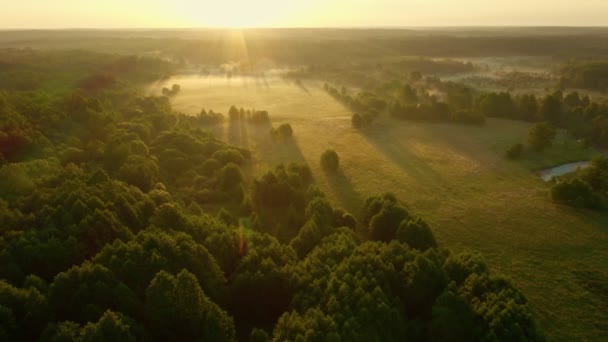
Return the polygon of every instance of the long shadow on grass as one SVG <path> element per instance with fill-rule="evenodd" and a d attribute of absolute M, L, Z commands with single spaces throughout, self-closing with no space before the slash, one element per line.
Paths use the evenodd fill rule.
<path fill-rule="evenodd" d="M 269 83 L 266 77 L 264 72 L 262 72 L 261 77 L 263 82 L 266 89 L 269 89 L 270 87 Z"/>
<path fill-rule="evenodd" d="M 230 144 L 245 148 L 250 148 L 249 134 L 248 130 L 250 125 L 246 120 L 242 119 L 240 120 L 229 120 L 227 128 L 227 140 Z"/>
<path fill-rule="evenodd" d="M 323 172 L 323 174 L 332 191 L 337 198 L 340 205 L 344 209 L 351 213 L 355 214 L 358 213 L 363 205 L 364 200 L 361 194 L 357 191 L 356 191 L 350 178 L 340 169 L 334 173 Z"/>
<path fill-rule="evenodd" d="M 230 120 L 228 121 L 227 132 L 227 142 L 233 145 L 239 146 L 241 147 L 245 147 L 242 140 L 242 129 L 241 120 Z"/>
<path fill-rule="evenodd" d="M 299 145 L 295 139 L 290 139 L 282 141 L 276 141 L 271 138 L 269 130 L 260 127 L 252 124 L 249 128 L 256 128 L 252 135 L 259 135 L 252 139 L 256 141 L 256 153 L 258 157 L 264 160 L 268 168 L 264 172 L 272 170 L 280 164 L 288 165 L 291 162 L 307 163 L 300 149 Z M 292 227 L 295 229 L 285 229 L 287 213 L 275 214 L 274 212 L 272 221 L 285 222 L 277 225 L 271 224 L 266 227 L 268 233 L 276 237 L 282 242 L 286 243 L 294 237 L 292 234 L 295 230 L 297 233 L 297 227 Z"/>
<path fill-rule="evenodd" d="M 240 140 L 242 144 L 243 147 L 248 148 L 250 147 L 248 128 L 248 123 L 244 120 L 240 120 Z"/>
<path fill-rule="evenodd" d="M 418 180 L 425 180 L 427 185 L 445 186 L 446 184 L 441 175 L 431 168 L 428 164 L 415 154 L 405 145 L 397 139 L 390 139 L 392 127 L 385 125 L 377 125 L 379 126 L 370 127 L 365 130 L 361 131 L 362 136 L 387 158 L 409 175 Z"/>
<path fill-rule="evenodd" d="M 280 163 L 299 162 L 306 162 L 298 143 L 296 137 L 284 140 L 279 139 L 275 139 L 271 136 L 272 124 L 268 121 L 267 123 L 247 124 L 247 138 L 253 146 L 259 156 L 259 158 L 265 161 L 272 167 L 273 167 Z"/>
<path fill-rule="evenodd" d="M 295 81 L 296 86 L 301 90 L 307 94 L 311 96 L 312 96 L 311 92 L 308 89 L 300 80 L 296 80 L 298 81 Z"/>

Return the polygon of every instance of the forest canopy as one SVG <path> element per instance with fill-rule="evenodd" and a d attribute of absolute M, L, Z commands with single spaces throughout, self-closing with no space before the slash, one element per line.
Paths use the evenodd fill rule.
<path fill-rule="evenodd" d="M 96 53 L 68 52 L 72 62 L 66 63 L 59 52 L 2 51 L 0 94 L 0 190 L 2 194 L 0 201 L 0 340 L 198 340 L 202 341 L 273 340 L 543 340 L 525 296 L 505 279 L 490 272 L 481 255 L 469 252 L 453 253 L 439 246 L 428 223 L 406 208 L 392 193 L 368 198 L 360 212 L 349 213 L 333 205 L 317 187 L 307 164 L 280 165 L 248 182 L 246 167 L 252 162 L 249 150 L 223 142 L 201 127 L 203 116 L 187 116 L 173 110 L 167 97 L 143 95 L 139 87 L 167 73 L 171 65 L 156 59 L 110 56 Z M 320 161 L 329 172 L 339 169 L 338 153 L 329 150 Z M 57 74 L 67 75 L 58 91 L 47 88 Z M 384 105 L 370 96 L 361 98 L 367 108 L 380 108 Z M 276 134 L 286 139 L 293 133 L 290 125 L 277 127 Z M 266 123 L 268 112 L 256 111 L 248 118 Z M 241 111 L 230 109 L 230 120 L 241 120 Z M 413 100 L 405 88 L 401 98 Z M 51 63 L 36 63 L 37 58 L 47 58 Z"/>

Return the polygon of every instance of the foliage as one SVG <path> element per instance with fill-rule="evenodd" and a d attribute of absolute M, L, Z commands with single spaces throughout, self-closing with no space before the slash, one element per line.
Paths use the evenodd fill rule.
<path fill-rule="evenodd" d="M 540 117 L 547 121 L 554 123 L 560 122 L 562 114 L 562 102 L 561 104 L 562 97 L 561 92 L 557 94 L 550 94 L 544 97 L 540 105 L 539 111 Z"/>
<path fill-rule="evenodd" d="M 395 236 L 398 241 L 405 243 L 412 249 L 417 249 L 423 252 L 430 248 L 436 248 L 437 244 L 429 226 L 420 218 L 403 220 L 396 232 Z"/>
<path fill-rule="evenodd" d="M 410 216 L 406 209 L 400 206 L 393 194 L 387 193 L 382 196 L 369 197 L 365 202 L 362 217 L 362 223 L 368 230 L 371 239 L 375 240 L 388 242 L 394 238 L 402 221 L 406 220 Z"/>
<path fill-rule="evenodd" d="M 285 124 L 281 124 L 278 128 L 272 128 L 271 132 L 271 136 L 276 139 L 282 140 L 286 140 L 292 138 L 293 134 L 293 130 L 290 124 L 286 123 Z"/>
<path fill-rule="evenodd" d="M 0 279 L 0 337 L 7 340 L 33 340 L 41 333 L 45 326 L 45 322 L 49 319 L 52 313 L 49 309 L 48 299 L 43 294 L 33 287 L 25 288 L 17 288 Z"/>
<path fill-rule="evenodd" d="M 89 323 L 81 330 L 82 341 L 99 341 L 108 340 L 124 342 L 137 340 L 131 330 L 133 329 L 120 315 L 108 310 L 102 316 L 96 324 Z"/>
<path fill-rule="evenodd" d="M 207 111 L 203 108 L 197 117 L 197 118 L 199 122 L 200 123 L 204 125 L 209 125 L 222 123 L 224 120 L 224 116 L 220 113 L 216 113 L 212 110 Z"/>
<path fill-rule="evenodd" d="M 604 157 L 598 157 L 591 161 L 590 167 L 580 171 L 573 177 L 560 181 L 552 187 L 551 194 L 554 201 L 560 203 L 579 208 L 598 209 L 604 209 L 606 201 L 608 198 L 608 158 Z"/>
<path fill-rule="evenodd" d="M 171 88 L 166 88 L 166 87 L 162 89 L 162 94 L 165 96 L 169 97 L 177 95 L 181 90 L 181 86 L 178 84 L 173 84 Z"/>
<path fill-rule="evenodd" d="M 600 60 L 594 60 L 596 61 L 580 62 L 576 62 L 566 65 L 561 71 L 562 76 L 561 80 L 561 84 L 568 87 L 588 89 L 599 90 L 605 90 L 608 86 L 608 62 Z"/>
<path fill-rule="evenodd" d="M 524 151 L 524 145 L 520 143 L 517 143 L 508 148 L 505 154 L 508 159 L 516 159 L 520 158 Z"/>
<path fill-rule="evenodd" d="M 294 301 L 297 310 L 284 314 L 275 327 L 274 338 L 313 338 L 319 331 L 335 340 L 366 340 L 378 338 L 385 340 L 397 340 L 409 338 L 424 339 L 446 337 L 478 340 L 483 338 L 543 340 L 530 317 L 530 311 L 525 310 L 525 298 L 502 279 L 490 277 L 483 261 L 477 267 L 470 262 L 470 256 L 465 254 L 446 256 L 430 250 L 425 253 L 410 249 L 404 244 L 394 241 L 389 244 L 373 242 L 358 243 L 343 230 L 327 237 L 295 268 L 297 283 L 300 289 Z M 482 296 L 475 299 L 470 295 L 477 289 Z M 512 318 L 519 322 L 513 325 L 508 321 Z M 312 281 L 314 286 L 307 285 Z M 470 287 L 479 284 L 475 289 Z"/>
<path fill-rule="evenodd" d="M 235 337 L 234 321 L 220 307 L 209 299 L 199 285 L 197 278 L 191 273 L 184 269 L 175 276 L 163 271 L 159 271 L 150 283 L 145 292 L 145 305 L 152 327 L 150 332 L 158 340 L 170 339 L 187 340 L 233 341 Z"/>
<path fill-rule="evenodd" d="M 575 179 L 561 182 L 553 186 L 551 190 L 551 195 L 554 201 L 580 208 L 597 208 L 599 205 L 599 199 L 588 184 L 579 179 L 575 178 Z"/>
<path fill-rule="evenodd" d="M 250 112 L 248 110 L 247 115 L 249 122 L 256 124 L 266 124 L 270 122 L 270 120 L 269 115 L 267 111 L 256 111 L 254 110 Z"/>
<path fill-rule="evenodd" d="M 366 122 L 365 121 L 361 115 L 357 113 L 356 113 L 352 115 L 351 122 L 353 127 L 357 129 L 359 129 L 365 126 Z"/>
<path fill-rule="evenodd" d="M 321 167 L 327 172 L 335 172 L 338 170 L 339 166 L 339 157 L 337 153 L 333 150 L 326 150 L 321 156 Z"/>
<path fill-rule="evenodd" d="M 549 123 L 539 123 L 532 127 L 529 134 L 529 143 L 533 149 L 540 151 L 544 149 L 551 145 L 556 135 L 556 131 L 554 127 Z"/>
<path fill-rule="evenodd" d="M 359 94 L 354 98 L 346 92 L 346 87 L 339 90 L 325 83 L 324 86 L 325 91 L 335 99 L 351 109 L 354 113 L 351 119 L 351 122 L 354 128 L 359 129 L 371 125 L 375 119 L 379 116 L 379 112 L 384 110 L 387 106 L 387 102 L 372 93 L 368 92 Z"/>

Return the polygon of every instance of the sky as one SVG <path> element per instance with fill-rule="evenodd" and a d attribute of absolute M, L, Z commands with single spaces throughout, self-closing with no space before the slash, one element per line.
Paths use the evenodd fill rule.
<path fill-rule="evenodd" d="M 172 28 L 195 27 L 388 27 L 445 26 L 608 26 L 608 0 L 387 0 L 168 0 L 0 0 L 0 28 Z"/>

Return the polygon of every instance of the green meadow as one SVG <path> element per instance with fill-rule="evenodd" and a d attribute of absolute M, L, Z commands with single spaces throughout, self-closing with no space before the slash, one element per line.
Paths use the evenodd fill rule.
<path fill-rule="evenodd" d="M 273 127 L 288 122 L 294 129 L 292 141 L 278 142 L 271 140 L 270 126 L 228 121 L 206 128 L 225 141 L 251 150 L 253 157 L 248 176 L 255 177 L 283 162 L 304 161 L 311 167 L 316 182 L 334 204 L 352 212 L 358 212 L 366 197 L 389 191 L 394 193 L 408 209 L 428 221 L 441 245 L 456 251 L 470 249 L 482 253 L 494 272 L 507 276 L 530 300 L 543 330 L 550 340 L 575 340 L 608 339 L 608 216 L 555 205 L 549 198 L 550 185 L 539 179 L 539 170 L 566 162 L 590 159 L 600 152 L 585 148 L 561 131 L 551 149 L 542 153 L 526 152 L 520 161 L 508 161 L 503 152 L 516 142 L 526 143 L 531 124 L 490 118 L 484 126 L 476 126 L 398 121 L 384 115 L 365 130 L 355 130 L 351 124 L 351 112 L 324 92 L 321 82 L 294 83 L 271 75 L 266 77 L 177 77 L 150 87 L 149 91 L 156 93 L 164 86 L 179 83 L 182 91 L 171 100 L 175 110 L 194 115 L 204 108 L 227 114 L 230 105 L 269 111 Z M 340 171 L 334 175 L 325 174 L 319 164 L 320 155 L 330 147 L 340 155 Z"/>

